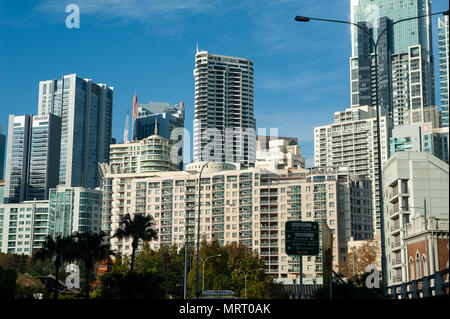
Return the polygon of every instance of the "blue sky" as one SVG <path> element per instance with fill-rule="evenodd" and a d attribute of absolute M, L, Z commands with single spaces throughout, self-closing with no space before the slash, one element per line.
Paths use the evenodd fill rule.
<path fill-rule="evenodd" d="M 299 24 L 293 19 L 297 15 L 344 19 L 350 19 L 349 0 L 281 0 L 275 1 L 243 0 L 60 0 L 20 1 L 0 0 L 0 121 L 6 134 L 8 114 L 37 113 L 39 80 L 60 78 L 65 74 L 77 73 L 81 77 L 114 87 L 113 137 L 122 140 L 126 110 L 131 109 L 133 94 L 137 92 L 139 102 L 157 101 L 175 103 L 184 100 L 186 109 L 186 128 L 192 131 L 194 104 L 194 83 L 193 74 L 195 45 L 212 53 L 250 58 L 255 62 L 254 94 L 255 115 L 258 128 L 279 128 L 279 135 L 298 137 L 303 154 L 307 159 L 307 166 L 313 165 L 313 127 L 333 122 L 333 112 L 349 107 L 349 80 L 348 63 L 351 53 L 350 28 L 342 25 L 314 22 Z M 66 16 L 65 7 L 72 2 L 80 6 L 81 21 L 79 29 L 68 29 L 65 25 Z M 446 0 L 433 0 L 432 12 L 445 10 L 449 6 Z M 434 45 L 436 50 L 436 17 L 433 21 Z"/>

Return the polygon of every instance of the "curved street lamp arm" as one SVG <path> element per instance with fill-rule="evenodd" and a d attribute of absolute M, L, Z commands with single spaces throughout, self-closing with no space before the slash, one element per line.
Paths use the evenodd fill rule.
<path fill-rule="evenodd" d="M 383 30 L 382 30 L 378 36 L 378 38 L 375 45 L 377 46 L 380 39 L 382 35 L 392 28 L 394 25 L 399 23 L 412 20 L 419 19 L 427 17 L 430 17 L 435 15 L 444 14 L 446 13 L 446 11 L 442 11 L 442 12 L 433 13 L 426 15 L 419 16 L 402 19 L 399 20 L 394 22 L 389 25 Z"/>
<path fill-rule="evenodd" d="M 369 37 L 372 42 L 373 45 L 376 45 L 373 37 L 368 28 L 353 22 L 341 20 L 328 19 L 316 18 L 306 17 L 298 16 L 294 19 L 297 21 L 306 22 L 310 20 L 322 21 L 329 22 L 337 23 L 346 24 L 352 25 L 357 27 L 364 31 Z"/>

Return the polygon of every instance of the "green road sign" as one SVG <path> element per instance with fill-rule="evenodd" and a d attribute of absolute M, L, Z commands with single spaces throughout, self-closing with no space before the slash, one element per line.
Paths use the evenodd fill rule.
<path fill-rule="evenodd" d="M 285 225 L 285 239 L 286 245 L 285 250 L 287 255 L 318 255 L 319 251 L 319 226 L 317 222 L 289 221 Z"/>

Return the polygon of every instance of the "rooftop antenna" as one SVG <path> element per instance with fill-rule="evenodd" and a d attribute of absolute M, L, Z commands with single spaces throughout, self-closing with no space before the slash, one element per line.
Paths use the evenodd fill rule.
<path fill-rule="evenodd" d="M 157 120 L 157 116 L 155 119 L 155 122 L 154 135 L 158 135 L 158 131 Z"/>
<path fill-rule="evenodd" d="M 129 142 L 128 138 L 129 130 L 129 110 L 127 110 L 125 125 L 123 141 L 124 143 L 128 143 Z"/>
<path fill-rule="evenodd" d="M 196 52 L 199 53 L 198 41 L 196 44 Z"/>

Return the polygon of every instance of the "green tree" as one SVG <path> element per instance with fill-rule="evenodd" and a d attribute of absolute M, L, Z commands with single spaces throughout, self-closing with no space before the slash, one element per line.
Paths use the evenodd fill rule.
<path fill-rule="evenodd" d="M 16 283 L 17 275 L 17 271 L 16 271 L 12 269 L 4 269 L 0 266 L 0 299 L 14 299 L 16 294 L 16 288 L 17 290 Z"/>
<path fill-rule="evenodd" d="M 14 270 L 19 273 L 25 273 L 29 263 L 29 257 L 25 255 L 20 255 L 8 253 L 6 254 L 0 253 L 0 265 L 3 269 L 8 270 L 6 269 Z"/>
<path fill-rule="evenodd" d="M 130 272 L 133 272 L 134 268 L 135 256 L 138 245 L 140 240 L 147 242 L 157 239 L 157 232 L 154 227 L 153 218 L 149 215 L 135 214 L 132 220 L 130 214 L 126 214 L 124 218 L 121 223 L 122 228 L 117 229 L 117 230 L 113 237 L 117 237 L 119 239 L 132 238 L 132 251 L 130 268 Z"/>
<path fill-rule="evenodd" d="M 239 297 L 244 298 L 245 294 L 245 276 L 241 271 L 248 272 L 247 277 L 247 298 L 269 298 L 281 296 L 281 290 L 280 286 L 274 283 L 272 279 L 264 271 L 264 262 L 255 251 L 249 250 L 245 244 L 234 242 L 225 246 L 220 246 L 217 240 L 208 243 L 203 239 L 200 249 L 200 257 L 204 260 L 209 256 L 221 254 L 221 256 L 209 259 L 205 264 L 205 290 L 231 290 Z M 189 273 L 189 297 L 195 296 L 196 266 L 196 259 L 194 256 L 193 264 Z M 202 280 L 203 264 L 200 259 L 199 270 L 199 290 L 201 291 L 203 285 Z"/>
<path fill-rule="evenodd" d="M 57 237 L 55 241 L 52 236 L 48 235 L 42 247 L 33 254 L 33 261 L 44 260 L 52 260 L 54 265 L 55 271 L 55 278 L 56 282 L 55 293 L 54 297 L 57 298 L 58 292 L 59 276 L 61 268 L 64 262 L 71 261 L 75 259 L 74 250 L 74 242 L 72 236 L 62 237 Z"/>
<path fill-rule="evenodd" d="M 89 275 L 93 270 L 94 266 L 96 262 L 107 258 L 111 254 L 110 248 L 110 244 L 105 242 L 105 238 L 106 234 L 102 232 L 98 233 L 92 233 L 89 232 L 85 233 L 79 233 L 75 234 L 74 239 L 75 242 L 74 247 L 74 257 L 78 260 L 84 264 L 85 278 L 85 285 L 84 290 L 86 298 L 90 297 L 89 296 Z"/>

